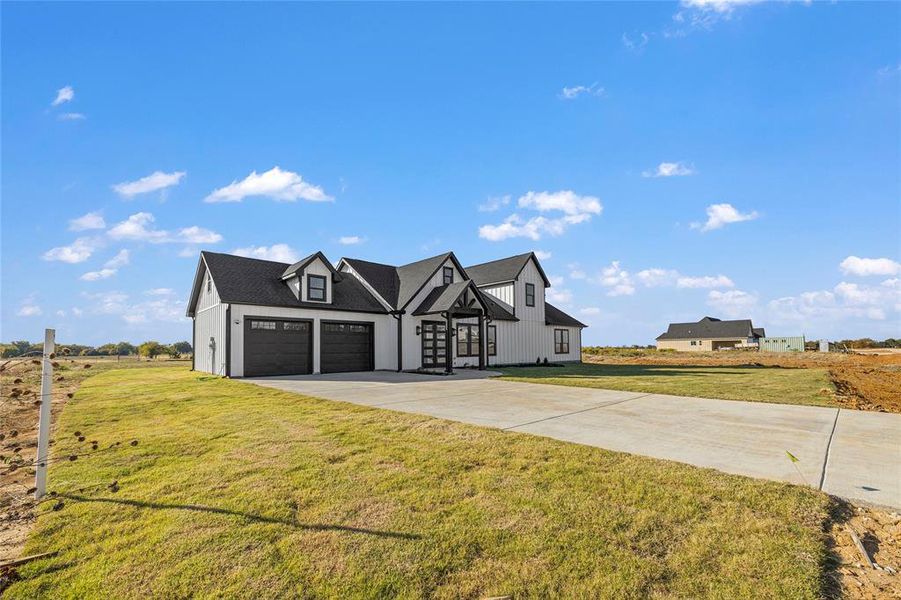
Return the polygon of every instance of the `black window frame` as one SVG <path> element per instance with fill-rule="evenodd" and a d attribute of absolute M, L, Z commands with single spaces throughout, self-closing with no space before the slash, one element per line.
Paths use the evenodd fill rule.
<path fill-rule="evenodd" d="M 486 351 L 488 356 L 497 356 L 497 329 L 495 325 L 489 325 L 486 329 Z"/>
<path fill-rule="evenodd" d="M 308 274 L 307 277 L 307 300 L 315 302 L 327 302 L 327 277 L 322 275 Z M 314 280 L 322 282 L 321 292 L 322 294 L 322 298 L 314 298 L 311 292 L 315 289 L 318 292 L 320 288 L 315 288 L 311 285 Z"/>
<path fill-rule="evenodd" d="M 535 307 L 535 284 L 531 283 L 525 283 L 525 305 L 528 307 Z"/>
<path fill-rule="evenodd" d="M 457 357 L 478 357 L 481 341 L 479 334 L 479 328 L 478 324 L 458 323 L 456 326 L 456 339 L 454 344 Z M 463 337 L 461 334 L 461 329 L 466 329 L 466 353 L 460 353 L 460 344 Z M 474 345 L 473 341 L 473 331 L 478 340 Z"/>
<path fill-rule="evenodd" d="M 206 288 L 206 294 L 210 294 L 212 290 L 212 281 L 211 277 L 207 277 Z"/>
<path fill-rule="evenodd" d="M 570 350 L 570 346 L 569 329 L 558 329 L 560 328 L 554 330 L 554 354 L 568 354 Z M 560 334 L 559 341 L 558 340 L 558 333 Z"/>
<path fill-rule="evenodd" d="M 443 284 L 445 285 L 454 284 L 454 268 L 446 265 L 443 269 Z"/>

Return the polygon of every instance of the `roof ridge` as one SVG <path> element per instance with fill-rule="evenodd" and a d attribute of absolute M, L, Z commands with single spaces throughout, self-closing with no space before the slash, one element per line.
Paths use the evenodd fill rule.
<path fill-rule="evenodd" d="M 204 250 L 200 250 L 201 255 L 210 255 L 225 256 L 242 259 L 250 261 L 260 262 L 274 264 L 289 266 L 294 263 L 287 263 L 279 261 L 275 261 L 264 259 L 223 252 L 216 252 Z"/>
<path fill-rule="evenodd" d="M 534 254 L 534 251 L 530 251 L 525 253 L 513 255 L 479 263 L 467 266 L 466 269 L 487 265 L 493 263 L 516 258 L 522 258 L 530 256 Z"/>

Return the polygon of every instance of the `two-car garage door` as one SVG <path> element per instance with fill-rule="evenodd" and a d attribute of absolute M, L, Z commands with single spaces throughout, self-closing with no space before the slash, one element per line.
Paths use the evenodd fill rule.
<path fill-rule="evenodd" d="M 244 331 L 244 375 L 248 377 L 261 376 L 306 374 L 313 373 L 313 322 L 308 320 L 275 319 L 266 317 L 246 317 Z M 373 323 L 323 321 L 320 326 L 320 372 L 326 373 L 373 370 Z"/>

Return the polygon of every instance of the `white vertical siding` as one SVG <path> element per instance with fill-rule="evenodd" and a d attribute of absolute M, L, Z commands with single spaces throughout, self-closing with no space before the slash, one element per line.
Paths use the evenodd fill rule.
<path fill-rule="evenodd" d="M 311 301 L 308 296 L 307 287 L 307 275 L 312 274 L 326 277 L 326 300 L 325 304 L 332 303 L 332 287 L 331 270 L 318 258 L 306 266 L 301 275 L 302 295 L 304 301 Z"/>
<path fill-rule="evenodd" d="M 512 311 L 512 309 L 515 305 L 514 290 L 514 283 L 509 283 L 498 286 L 488 286 L 480 288 L 480 291 L 490 294 L 496 299 L 503 303 L 507 309 Z"/>
<path fill-rule="evenodd" d="M 226 372 L 225 349 L 225 326 L 227 305 L 221 303 L 213 281 L 210 292 L 206 292 L 210 274 L 204 269 L 200 292 L 195 310 L 194 325 L 194 338 L 192 342 L 194 349 L 194 368 L 199 371 L 225 376 Z"/>
<path fill-rule="evenodd" d="M 545 302 L 545 294 L 544 281 L 533 260 L 529 260 L 514 285 L 515 303 L 516 309 L 515 316 L 522 321 L 540 322 L 544 326 L 545 318 L 544 304 Z M 530 283 L 534 285 L 535 289 L 535 306 L 531 307 L 525 305 L 525 284 Z"/>
<path fill-rule="evenodd" d="M 294 308 L 233 304 L 231 310 L 231 351 L 232 355 L 231 372 L 232 377 L 242 377 L 244 373 L 244 321 L 247 316 L 302 319 L 313 321 L 313 373 L 320 373 L 320 337 L 322 320 L 372 322 L 374 326 L 374 367 L 378 370 L 396 370 L 397 355 L 396 342 L 396 320 L 389 315 L 320 309 Z"/>

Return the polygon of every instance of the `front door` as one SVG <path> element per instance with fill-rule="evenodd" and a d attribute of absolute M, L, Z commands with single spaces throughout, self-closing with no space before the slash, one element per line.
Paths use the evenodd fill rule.
<path fill-rule="evenodd" d="M 446 365 L 447 337 L 446 323 L 434 321 L 424 321 L 422 325 L 422 364 L 423 368 L 433 368 L 442 367 Z"/>

